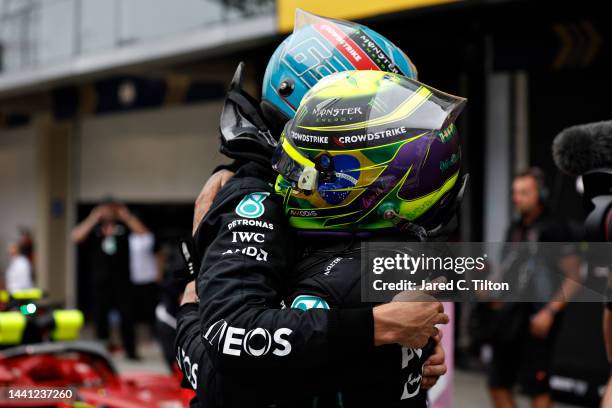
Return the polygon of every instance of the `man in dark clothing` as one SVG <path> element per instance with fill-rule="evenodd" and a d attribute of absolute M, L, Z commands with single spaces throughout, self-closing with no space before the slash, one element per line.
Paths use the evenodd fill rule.
<path fill-rule="evenodd" d="M 198 293 L 206 299 L 199 303 L 184 300 L 177 318 L 177 359 L 187 380 L 199 398 L 192 405 L 209 407 L 266 406 L 273 402 L 279 407 L 313 406 L 312 394 L 318 394 L 317 407 L 366 406 L 425 406 L 416 402 L 421 385 L 420 371 L 427 355 L 409 354 L 411 349 L 398 347 L 397 343 L 416 348 L 424 346 L 437 331 L 433 324 L 448 322 L 439 302 L 397 302 L 376 307 L 361 303 L 359 279 L 360 254 L 350 255 L 331 246 L 330 242 L 320 242 L 319 253 L 300 261 L 291 257 L 300 244 L 282 211 L 282 197 L 275 194 L 269 183 L 275 175 L 272 169 L 254 162 L 241 167 L 219 193 L 195 235 L 196 248 L 205 255 L 197 282 Z M 303 294 L 320 298 L 319 303 L 309 308 Z M 328 272 L 329 282 L 321 282 L 322 271 L 333 263 Z"/>
<path fill-rule="evenodd" d="M 87 263 L 88 267 L 88 272 L 91 278 L 91 294 L 93 302 L 97 338 L 107 342 L 109 338 L 109 331 L 108 314 L 112 308 L 116 308 L 121 318 L 121 332 L 123 344 L 127 357 L 131 359 L 138 359 L 135 346 L 133 305 L 131 300 L 133 296 L 132 285 L 130 278 L 129 239 L 129 233 L 141 233 L 147 230 L 140 220 L 130 213 L 126 207 L 109 200 L 103 204 L 94 208 L 88 217 L 73 229 L 72 234 L 73 241 L 87 246 L 89 258 Z"/>
<path fill-rule="evenodd" d="M 489 370 L 489 388 L 495 406 L 499 408 L 514 407 L 512 388 L 515 383 L 519 384 L 523 393 L 530 396 L 534 408 L 544 408 L 552 406 L 549 385 L 552 351 L 558 331 L 563 308 L 576 290 L 579 279 L 579 261 L 571 245 L 565 244 L 560 246 L 554 255 L 546 256 L 547 248 L 542 247 L 536 254 L 514 253 L 514 265 L 520 265 L 524 274 L 522 286 L 538 299 L 551 299 L 547 302 L 506 304 L 500 307 L 505 309 L 503 316 L 512 316 L 510 320 L 515 323 L 503 325 L 504 334 L 496 333 L 493 343 L 493 355 Z M 536 168 L 531 168 L 515 176 L 512 187 L 513 205 L 521 217 L 510 225 L 507 235 L 506 242 L 572 242 L 572 234 L 567 224 L 554 218 L 547 209 L 545 203 L 547 194 L 542 172 Z M 513 279 L 519 275 L 513 274 Z"/>
<path fill-rule="evenodd" d="M 201 299 L 198 305 L 189 284 L 177 320 L 177 357 L 186 379 L 196 391 L 201 406 L 210 407 L 299 407 L 303 406 L 330 407 L 368 406 L 393 407 L 426 407 L 425 396 L 421 391 L 422 367 L 437 341 L 427 342 L 438 333 L 435 324 L 447 322 L 440 302 L 394 302 L 377 306 L 361 302 L 360 242 L 367 237 L 352 234 L 298 237 L 290 226 L 283 197 L 272 186 L 277 175 L 270 167 L 267 159 L 244 164 L 219 192 L 194 234 L 195 254 L 186 258 L 201 260 L 201 265 L 189 265 L 189 269 L 197 271 L 197 292 Z M 450 211 L 463 183 L 457 183 L 440 209 L 438 223 L 445 224 L 444 209 Z M 389 222 L 388 237 L 409 240 L 413 235 Z M 434 129 L 430 139 L 433 152 L 445 146 Z M 410 171 L 401 157 L 392 169 Z M 362 78 L 373 82 L 375 87 L 380 81 L 366 73 Z M 393 82 L 395 90 L 409 89 Z"/>

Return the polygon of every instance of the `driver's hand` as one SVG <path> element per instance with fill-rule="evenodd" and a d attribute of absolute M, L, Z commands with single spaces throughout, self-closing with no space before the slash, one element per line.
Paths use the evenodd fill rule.
<path fill-rule="evenodd" d="M 423 367 L 422 384 L 422 389 L 428 389 L 434 386 L 440 377 L 448 371 L 445 362 L 445 353 L 441 343 L 442 332 L 439 332 L 439 334 L 433 338 L 436 344 L 433 354 L 427 359 Z"/>
<path fill-rule="evenodd" d="M 181 299 L 180 303 L 181 307 L 183 304 L 190 303 L 197 303 L 198 299 L 196 291 L 195 281 L 190 281 L 186 286 Z"/>
<path fill-rule="evenodd" d="M 192 234 L 194 235 L 200 223 L 210 208 L 215 197 L 219 191 L 234 174 L 234 173 L 225 169 L 223 169 L 216 172 L 209 177 L 199 194 L 195 202 L 193 226 Z"/>
<path fill-rule="evenodd" d="M 436 325 L 449 323 L 449 317 L 444 312 L 443 306 L 440 302 L 432 301 L 419 302 L 413 301 L 395 301 L 374 307 L 373 311 L 374 323 L 374 338 L 376 346 L 396 343 L 409 348 L 421 348 L 426 345 L 430 337 L 436 336 L 439 332 Z"/>

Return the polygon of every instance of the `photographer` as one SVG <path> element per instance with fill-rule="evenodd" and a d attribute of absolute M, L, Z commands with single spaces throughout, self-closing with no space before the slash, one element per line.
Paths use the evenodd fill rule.
<path fill-rule="evenodd" d="M 580 177 L 581 191 L 583 195 L 583 204 L 586 216 L 584 223 L 585 231 L 585 240 L 589 242 L 612 242 L 612 120 L 572 126 L 565 129 L 556 136 L 552 146 L 553 158 L 557 167 L 563 172 L 574 177 Z M 609 274 L 606 292 L 607 301 L 603 317 L 603 331 L 608 361 L 612 368 L 612 278 Z M 612 406 L 612 375 L 602 401 L 602 407 Z M 594 263 L 609 267 L 610 263 L 609 253 Z"/>
<path fill-rule="evenodd" d="M 88 268 L 92 281 L 91 295 L 93 300 L 96 334 L 98 339 L 108 342 L 110 335 L 108 315 L 112 308 L 116 308 L 121 318 L 121 334 L 124 348 L 128 359 L 139 360 L 136 350 L 134 331 L 134 307 L 132 300 L 134 296 L 133 285 L 130 279 L 130 249 L 129 238 L 130 234 L 145 234 L 149 232 L 146 226 L 123 205 L 111 199 L 107 200 L 93 209 L 87 218 L 73 228 L 71 236 L 75 243 L 87 246 L 89 258 L 88 263 Z"/>

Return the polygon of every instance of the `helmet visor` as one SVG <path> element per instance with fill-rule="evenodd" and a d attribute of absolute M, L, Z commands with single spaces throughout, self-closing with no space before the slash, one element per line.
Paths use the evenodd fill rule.
<path fill-rule="evenodd" d="M 310 193 L 316 189 L 318 180 L 318 171 L 316 170 L 315 163 L 301 153 L 290 138 L 283 131 L 281 138 L 273 155 L 272 160 L 272 167 L 286 179 L 294 183 L 297 188 Z"/>

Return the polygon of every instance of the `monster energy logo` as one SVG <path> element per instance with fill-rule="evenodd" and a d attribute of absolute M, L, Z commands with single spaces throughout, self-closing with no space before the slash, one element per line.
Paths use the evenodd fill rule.
<path fill-rule="evenodd" d="M 319 117 L 324 117 L 329 116 L 333 117 L 349 115 L 362 114 L 361 107 L 337 108 L 322 108 L 314 107 L 312 114 Z"/>
<path fill-rule="evenodd" d="M 380 47 L 376 42 L 364 32 L 359 29 L 356 33 L 350 36 L 359 46 L 373 61 L 381 70 L 398 74 L 404 75 L 402 71 L 399 68 L 392 60 Z"/>

